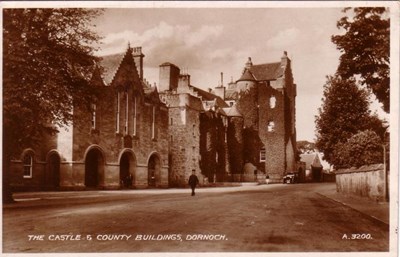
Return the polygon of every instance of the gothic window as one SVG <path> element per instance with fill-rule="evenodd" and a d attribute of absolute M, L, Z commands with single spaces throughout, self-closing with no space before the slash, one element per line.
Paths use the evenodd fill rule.
<path fill-rule="evenodd" d="M 92 104 L 91 107 L 92 112 L 92 116 L 91 125 L 92 129 L 96 129 L 96 104 Z"/>
<path fill-rule="evenodd" d="M 125 134 L 128 134 L 128 129 L 129 125 L 128 127 L 129 115 L 129 101 L 128 92 L 125 93 L 126 98 L 125 115 L 125 125 L 124 130 Z"/>
<path fill-rule="evenodd" d="M 274 121 L 270 121 L 268 122 L 267 131 L 270 132 L 274 132 L 275 130 L 275 125 Z"/>
<path fill-rule="evenodd" d="M 134 100 L 133 115 L 133 136 L 136 136 L 137 132 L 137 98 L 135 95 Z"/>
<path fill-rule="evenodd" d="M 260 162 L 265 162 L 266 160 L 266 151 L 265 147 L 262 147 L 260 150 Z"/>
<path fill-rule="evenodd" d="M 271 96 L 270 99 L 269 104 L 271 109 L 274 108 L 275 108 L 276 104 L 276 97 L 275 96 Z"/>
<path fill-rule="evenodd" d="M 119 133 L 119 129 L 120 115 L 120 94 L 121 93 L 117 92 L 117 105 L 116 120 L 116 133 Z"/>
<path fill-rule="evenodd" d="M 23 177 L 26 178 L 32 178 L 33 159 L 33 154 L 31 153 L 26 153 L 23 159 L 23 164 L 24 170 Z"/>
<path fill-rule="evenodd" d="M 152 111 L 152 124 L 151 129 L 152 139 L 155 139 L 156 137 L 156 129 L 155 124 L 156 126 L 155 122 L 156 116 L 156 110 L 155 106 L 153 106 Z"/>

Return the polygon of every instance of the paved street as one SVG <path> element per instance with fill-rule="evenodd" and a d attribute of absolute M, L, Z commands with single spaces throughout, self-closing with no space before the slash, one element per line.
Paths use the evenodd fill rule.
<path fill-rule="evenodd" d="M 15 204 L 5 206 L 3 212 L 3 252 L 32 252 L 201 252 L 306 252 L 389 251 L 389 228 L 386 224 L 319 194 L 318 190 L 330 184 L 301 184 L 289 185 L 277 184 L 243 187 L 219 188 L 200 188 L 194 197 L 190 197 L 190 189 L 108 191 L 23 194 L 19 195 L 21 200 Z"/>

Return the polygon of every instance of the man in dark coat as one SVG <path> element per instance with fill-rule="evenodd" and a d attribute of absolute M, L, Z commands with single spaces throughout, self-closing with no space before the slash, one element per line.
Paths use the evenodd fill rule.
<path fill-rule="evenodd" d="M 192 190 L 192 194 L 190 195 L 194 196 L 195 194 L 195 188 L 199 183 L 199 181 L 196 175 L 195 174 L 195 169 L 194 171 L 193 169 L 192 174 L 189 178 L 189 181 L 188 182 Z"/>

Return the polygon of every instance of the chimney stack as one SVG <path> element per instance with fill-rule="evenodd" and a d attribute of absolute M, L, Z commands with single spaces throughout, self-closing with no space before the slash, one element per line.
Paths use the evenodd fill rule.
<path fill-rule="evenodd" d="M 143 58 L 145 57 L 143 53 L 142 52 L 142 47 L 134 47 L 133 50 L 133 56 L 135 64 L 138 70 L 139 76 L 140 79 L 143 80 Z M 130 48 L 130 44 L 129 42 L 129 46 Z"/>

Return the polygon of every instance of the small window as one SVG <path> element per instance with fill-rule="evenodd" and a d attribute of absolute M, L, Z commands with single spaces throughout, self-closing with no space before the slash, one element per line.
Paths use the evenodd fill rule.
<path fill-rule="evenodd" d="M 170 118 L 170 125 L 173 125 L 173 118 Z"/>
<path fill-rule="evenodd" d="M 260 162 L 265 162 L 266 160 L 266 151 L 265 147 L 262 147 L 260 150 Z"/>
<path fill-rule="evenodd" d="M 32 173 L 33 161 L 33 157 L 31 153 L 29 153 L 25 155 L 23 161 L 24 172 L 23 175 L 24 178 L 32 178 Z"/>
<path fill-rule="evenodd" d="M 92 104 L 91 106 L 92 114 L 92 120 L 91 125 L 92 123 L 92 129 L 96 129 L 96 104 Z"/>
<path fill-rule="evenodd" d="M 196 127 L 194 123 L 193 126 L 192 135 L 195 136 L 195 131 Z"/>
<path fill-rule="evenodd" d="M 275 96 L 271 96 L 270 99 L 270 100 L 269 104 L 271 109 L 275 108 L 276 104 L 276 97 Z"/>
<path fill-rule="evenodd" d="M 274 121 L 269 121 L 268 123 L 268 127 L 267 128 L 268 132 L 274 132 L 275 130 L 275 125 Z"/>

